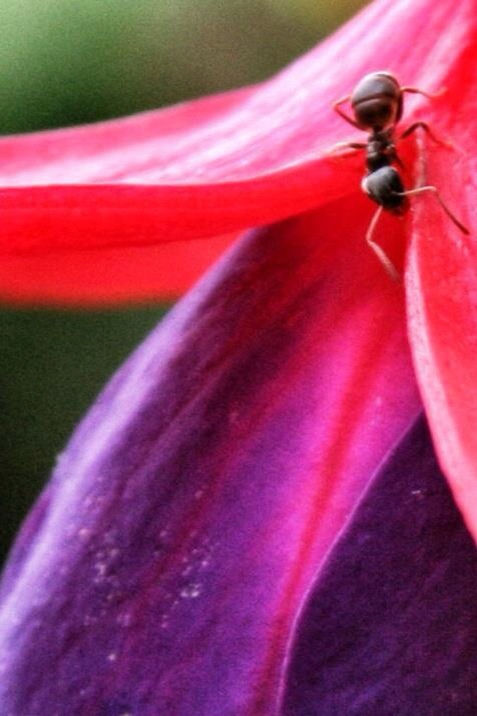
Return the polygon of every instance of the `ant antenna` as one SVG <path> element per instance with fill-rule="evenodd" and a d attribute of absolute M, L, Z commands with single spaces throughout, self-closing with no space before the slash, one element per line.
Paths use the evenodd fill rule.
<path fill-rule="evenodd" d="M 446 205 L 442 199 L 439 192 L 435 186 L 431 185 L 426 185 L 428 186 L 424 186 L 398 193 L 401 196 L 406 196 L 418 194 L 424 192 L 429 191 L 433 192 L 437 200 L 445 212 L 448 216 L 453 222 L 464 234 L 469 235 L 469 230 L 460 222 Z"/>
<path fill-rule="evenodd" d="M 371 221 L 366 234 L 366 242 L 375 254 L 392 280 L 396 281 L 400 281 L 400 275 L 396 268 L 382 248 L 372 239 L 375 229 L 384 208 L 383 206 L 379 206 L 374 215 Z"/>
<path fill-rule="evenodd" d="M 446 93 L 447 89 L 446 87 L 442 87 L 438 90 L 432 93 L 421 90 L 421 89 L 409 86 L 405 86 L 400 88 L 402 92 L 407 92 L 416 94 L 420 94 L 428 98 L 433 99 L 439 98 L 441 96 Z"/>

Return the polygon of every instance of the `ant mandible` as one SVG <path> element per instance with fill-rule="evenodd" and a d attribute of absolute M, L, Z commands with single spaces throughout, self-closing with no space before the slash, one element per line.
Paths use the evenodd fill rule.
<path fill-rule="evenodd" d="M 389 72 L 380 71 L 371 73 L 363 77 L 351 94 L 336 101 L 333 107 L 340 116 L 356 128 L 370 132 L 366 143 L 358 143 L 354 142 L 346 144 L 349 148 L 366 150 L 366 165 L 367 173 L 361 183 L 362 190 L 379 206 L 372 219 L 366 234 L 366 242 L 375 253 L 389 275 L 396 280 L 400 278 L 398 272 L 384 251 L 372 238 L 383 209 L 398 215 L 403 215 L 408 208 L 407 196 L 429 191 L 433 192 L 445 212 L 462 232 L 468 234 L 467 228 L 461 224 L 444 203 L 436 187 L 431 185 L 422 186 L 406 191 L 400 175 L 393 163 L 403 166 L 396 150 L 395 141 L 395 127 L 402 115 L 404 93 L 418 93 L 430 98 L 435 96 L 414 87 L 400 86 L 396 78 Z M 418 128 L 425 130 L 431 138 L 438 142 L 426 123 L 418 121 L 410 125 L 397 139 L 405 138 Z M 354 119 L 346 114 L 339 106 L 349 101 L 354 114 Z"/>

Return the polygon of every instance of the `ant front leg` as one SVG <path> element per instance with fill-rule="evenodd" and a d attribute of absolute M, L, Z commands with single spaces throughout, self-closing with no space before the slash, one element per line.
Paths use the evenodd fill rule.
<path fill-rule="evenodd" d="M 333 109 L 346 121 L 356 128 L 360 129 L 360 126 L 350 117 L 342 110 L 340 109 L 340 105 L 350 100 L 350 95 L 348 95 L 336 101 L 333 105 Z"/>

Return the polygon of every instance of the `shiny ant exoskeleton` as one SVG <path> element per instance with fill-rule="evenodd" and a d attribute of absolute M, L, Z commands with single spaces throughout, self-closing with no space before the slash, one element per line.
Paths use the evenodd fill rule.
<path fill-rule="evenodd" d="M 395 267 L 381 247 L 373 241 L 373 234 L 382 211 L 386 210 L 394 214 L 401 215 L 408 209 L 408 196 L 428 191 L 433 192 L 443 209 L 462 232 L 469 233 L 466 227 L 460 223 L 444 203 L 436 187 L 431 185 L 422 186 L 406 191 L 399 172 L 392 164 L 402 165 L 395 147 L 395 126 L 402 116 L 403 106 L 403 96 L 405 92 L 422 94 L 431 98 L 435 96 L 414 87 L 401 87 L 395 77 L 389 72 L 374 72 L 363 77 L 351 94 L 335 102 L 333 106 L 337 113 L 356 128 L 371 132 L 366 143 L 346 143 L 349 148 L 366 150 L 366 163 L 367 173 L 361 184 L 363 191 L 380 206 L 373 217 L 366 234 L 366 241 L 377 256 L 392 279 L 398 279 L 399 275 Z M 409 135 L 418 128 L 424 129 L 434 140 L 439 142 L 426 123 L 418 121 L 410 125 L 397 139 L 401 139 Z M 354 114 L 354 119 L 343 112 L 339 106 L 349 100 Z"/>

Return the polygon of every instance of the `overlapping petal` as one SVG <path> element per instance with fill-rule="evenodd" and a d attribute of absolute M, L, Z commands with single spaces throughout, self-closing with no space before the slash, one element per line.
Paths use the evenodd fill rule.
<path fill-rule="evenodd" d="M 410 334 L 416 372 L 440 461 L 450 481 L 456 499 L 473 534 L 477 537 L 477 437 L 474 427 L 477 423 L 477 243 L 477 137 L 475 131 L 475 118 L 477 110 L 477 92 L 473 77 L 475 72 L 477 48 L 475 44 L 463 49 L 460 77 L 449 79 L 461 87 L 459 106 L 446 114 L 447 124 L 443 129 L 445 136 L 454 142 L 454 148 L 420 147 L 417 171 L 421 183 L 431 182 L 439 188 L 447 204 L 459 212 L 471 231 L 468 237 L 454 227 L 431 196 L 417 203 L 409 251 L 407 291 Z M 454 170 L 449 178 L 449 164 Z"/>
<path fill-rule="evenodd" d="M 47 252 L 43 254 L 6 256 L 0 260 L 0 291 L 2 298 L 10 303 L 30 305 L 38 302 L 65 307 L 104 306 L 151 300 L 174 300 L 186 292 L 214 261 L 237 238 L 233 234 L 205 238 L 191 245 L 190 241 L 180 241 L 152 246 L 109 248 L 65 252 L 61 253 Z"/>
<path fill-rule="evenodd" d="M 350 135 L 350 128 L 330 110 L 333 101 L 350 90 L 363 73 L 381 67 L 395 71 L 402 81 L 432 89 L 448 85 L 447 105 L 459 106 L 461 82 L 447 80 L 461 77 L 463 47 L 471 41 L 475 7 L 474 0 L 443 0 L 438 3 L 383 0 L 373 4 L 342 30 L 269 81 L 259 86 L 114 122 L 3 140 L 0 144 L 0 253 L 29 255 L 46 252 L 153 245 L 163 242 L 216 236 L 275 221 L 299 213 L 346 194 L 358 178 L 345 162 L 339 172 L 326 154 L 336 141 Z M 122 271 L 115 275 L 115 253 L 111 254 L 110 279 L 96 300 L 104 300 L 105 292 L 121 293 Z M 406 115 L 412 119 L 422 105 L 422 98 L 412 97 L 406 101 Z M 0 271 L 7 277 L 4 295 L 12 297 L 8 279 L 12 267 L 2 261 Z M 57 256 L 57 274 L 61 276 L 63 258 L 71 265 L 72 258 L 63 253 Z M 148 272 L 148 263 L 138 252 L 137 260 Z M 167 267 L 157 286 L 163 292 Z M 71 272 L 67 269 L 62 294 L 67 294 L 67 278 Z M 24 275 L 26 286 L 31 272 L 31 262 Z M 410 26 L 414 34 L 412 45 L 408 42 Z M 44 297 L 52 293 L 51 286 L 46 286 Z M 342 57 L 350 58 L 344 71 Z M 22 265 L 17 262 L 14 268 L 19 274 Z M 194 252 L 202 251 L 198 241 Z"/>
<path fill-rule="evenodd" d="M 477 558 L 473 541 L 463 524 L 435 458 L 425 421 L 421 418 L 388 458 L 334 549 L 308 596 L 301 615 L 290 658 L 282 713 L 287 716 L 333 716 L 340 714 L 420 715 L 449 714 L 470 715 L 474 713 L 476 700 Z"/>
<path fill-rule="evenodd" d="M 1 605 L 1 700 L 7 710 L 32 716 L 65 707 L 78 713 L 205 714 L 274 713 L 280 697 L 286 656 L 299 608 L 317 573 L 382 460 L 421 410 L 406 343 L 402 288 L 391 283 L 364 245 L 355 218 L 367 201 L 358 194 L 348 198 L 349 214 L 332 205 L 245 237 L 181 303 L 114 377 L 63 453 L 48 492 L 28 522 L 4 578 Z"/>

